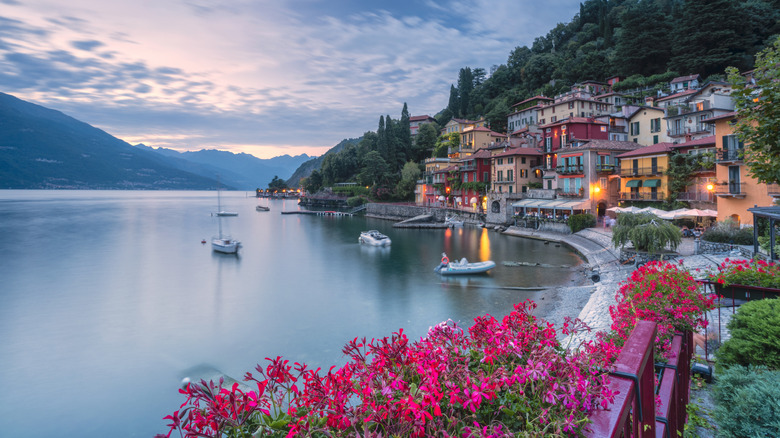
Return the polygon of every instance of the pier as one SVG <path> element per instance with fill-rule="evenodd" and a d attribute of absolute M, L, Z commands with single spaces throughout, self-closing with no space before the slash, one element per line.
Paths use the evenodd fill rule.
<path fill-rule="evenodd" d="M 329 216 L 352 216 L 353 214 L 351 213 L 335 211 L 306 211 L 296 210 L 294 211 L 282 211 L 281 214 L 299 214 L 308 215 Z"/>

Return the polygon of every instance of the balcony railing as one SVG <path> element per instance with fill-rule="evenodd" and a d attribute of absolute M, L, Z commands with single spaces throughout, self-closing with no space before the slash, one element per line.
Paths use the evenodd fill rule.
<path fill-rule="evenodd" d="M 769 196 L 776 197 L 780 197 L 780 185 L 776 184 L 772 183 L 774 184 L 767 184 L 767 193 Z"/>
<path fill-rule="evenodd" d="M 665 198 L 665 192 L 620 192 L 620 200 L 643 201 L 663 201 Z"/>
<path fill-rule="evenodd" d="M 626 127 L 624 126 L 614 125 L 610 125 L 609 127 L 609 131 L 615 133 L 626 133 Z"/>
<path fill-rule="evenodd" d="M 596 163 L 596 172 L 603 173 L 613 173 L 616 171 L 617 167 L 615 164 Z"/>
<path fill-rule="evenodd" d="M 740 182 L 731 182 L 721 183 L 715 186 L 715 194 L 720 197 L 727 197 L 744 198 L 746 195 L 745 191 L 746 183 Z"/>
<path fill-rule="evenodd" d="M 468 165 L 461 165 L 459 168 L 460 171 L 472 171 L 476 170 L 476 165 L 472 164 Z"/>
<path fill-rule="evenodd" d="M 649 167 L 636 167 L 638 168 L 630 167 L 626 168 L 620 167 L 620 176 L 651 176 L 662 175 L 666 171 L 666 167 L 656 166 L 651 166 Z"/>
<path fill-rule="evenodd" d="M 743 157 L 743 153 L 744 149 L 738 149 L 722 149 L 718 151 L 718 157 L 717 162 L 731 162 L 742 161 Z"/>
<path fill-rule="evenodd" d="M 580 174 L 584 172 L 584 168 L 583 165 L 568 165 L 566 166 L 558 166 L 556 169 L 557 173 L 562 174 Z"/>
<path fill-rule="evenodd" d="M 577 198 L 582 198 L 584 195 L 584 190 L 573 192 L 568 192 L 560 191 L 557 193 L 558 197 Z"/>
<path fill-rule="evenodd" d="M 687 201 L 710 202 L 715 202 L 715 198 L 713 193 L 709 192 L 681 192 L 677 194 L 677 199 L 681 201 Z"/>

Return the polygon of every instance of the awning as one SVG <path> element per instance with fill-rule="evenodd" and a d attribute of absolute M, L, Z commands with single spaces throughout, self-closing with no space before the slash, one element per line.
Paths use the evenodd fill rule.
<path fill-rule="evenodd" d="M 588 209 L 589 201 L 577 201 L 554 199 L 550 200 L 546 199 L 525 199 L 512 204 L 513 207 L 518 208 L 535 208 L 544 209 L 567 210 L 581 210 Z"/>
<path fill-rule="evenodd" d="M 553 200 L 527 198 L 512 204 L 513 207 L 526 207 L 533 208 L 537 207 L 541 204 L 552 201 Z"/>
<path fill-rule="evenodd" d="M 661 183 L 661 179 L 648 179 L 650 180 L 645 180 L 642 185 L 645 187 L 660 187 Z"/>
<path fill-rule="evenodd" d="M 630 180 L 626 182 L 625 187 L 640 187 L 642 181 L 637 179 L 638 180 Z"/>

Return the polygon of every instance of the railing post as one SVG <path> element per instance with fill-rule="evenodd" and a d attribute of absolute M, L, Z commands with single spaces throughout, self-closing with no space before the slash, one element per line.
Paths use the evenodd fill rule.
<path fill-rule="evenodd" d="M 607 410 L 598 409 L 589 416 L 592 422 L 584 436 L 597 438 L 621 436 L 623 432 L 631 430 L 634 437 L 651 438 L 655 437 L 656 421 L 655 396 L 654 346 L 656 333 L 656 323 L 648 321 L 639 321 L 624 345 L 616 363 L 616 371 L 610 376 L 610 389 L 620 393 L 615 398 L 615 403 Z M 631 424 L 629 426 L 629 410 L 633 412 Z"/>

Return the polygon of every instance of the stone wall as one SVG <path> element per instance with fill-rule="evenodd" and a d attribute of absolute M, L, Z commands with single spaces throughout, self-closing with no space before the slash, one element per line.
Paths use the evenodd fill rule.
<path fill-rule="evenodd" d="M 734 251 L 738 251 L 741 257 L 749 258 L 753 258 L 753 246 L 735 245 L 724 243 L 719 243 L 702 240 L 698 240 L 698 249 L 697 254 L 719 254 L 730 253 Z"/>
<path fill-rule="evenodd" d="M 366 216 L 399 221 L 404 220 L 422 215 L 432 215 L 436 222 L 443 222 L 447 216 L 454 216 L 470 223 L 476 224 L 484 221 L 484 215 L 456 209 L 441 208 L 412 205 L 370 203 L 366 205 Z"/>
<path fill-rule="evenodd" d="M 512 203 L 522 200 L 524 195 L 516 193 L 511 194 L 505 193 L 491 193 L 488 195 L 487 206 L 486 223 L 492 225 L 507 225 L 513 223 L 513 210 Z"/>

